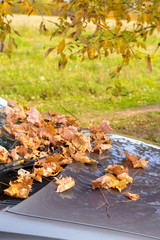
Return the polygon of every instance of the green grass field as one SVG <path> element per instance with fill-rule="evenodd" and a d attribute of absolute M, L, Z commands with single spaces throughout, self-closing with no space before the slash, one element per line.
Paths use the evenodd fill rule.
<path fill-rule="evenodd" d="M 87 117 L 104 116 L 105 119 L 116 111 L 145 106 L 152 105 L 160 103 L 160 49 L 153 55 L 154 50 L 159 42 L 159 36 L 156 32 L 148 41 L 148 44 L 152 58 L 152 63 L 153 69 L 152 73 L 147 73 L 146 62 L 143 53 L 139 54 L 143 59 L 137 60 L 133 56 L 128 67 L 126 65 L 117 77 L 111 78 L 109 74 L 122 61 L 119 56 L 114 55 L 97 60 L 80 62 L 77 56 L 73 58 L 68 64 L 64 70 L 58 71 L 58 57 L 55 52 L 51 53 L 47 58 L 43 57 L 48 47 L 55 47 L 62 38 L 53 38 L 52 42 L 45 34 L 39 35 L 38 26 L 41 20 L 39 16 L 32 17 L 31 20 L 22 16 L 14 17 L 14 24 L 16 29 L 23 37 L 16 36 L 16 41 L 18 45 L 18 49 L 14 49 L 10 60 L 5 54 L 0 53 L 0 64 L 1 68 L 0 79 L 0 87 L 1 97 L 7 99 L 15 99 L 21 104 L 28 106 L 36 106 L 41 111 L 53 110 L 66 113 L 65 109 L 76 116 L 79 119 L 84 121 Z"/>

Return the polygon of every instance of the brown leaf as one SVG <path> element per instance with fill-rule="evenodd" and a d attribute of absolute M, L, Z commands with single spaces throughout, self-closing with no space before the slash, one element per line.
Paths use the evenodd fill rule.
<path fill-rule="evenodd" d="M 110 133 L 114 130 L 110 127 L 109 121 L 104 121 L 100 124 L 98 125 L 93 125 L 89 126 L 89 131 L 93 133 L 98 132 L 96 131 L 100 131 L 106 134 L 106 133 Z"/>
<path fill-rule="evenodd" d="M 23 107 L 18 105 L 13 105 L 13 107 L 11 107 L 7 106 L 3 108 L 2 112 L 4 112 L 7 116 L 7 117 L 6 121 L 9 125 L 14 123 L 19 119 L 25 119 L 26 115 Z"/>
<path fill-rule="evenodd" d="M 26 114 L 28 115 L 27 120 L 29 122 L 38 126 L 41 126 L 42 125 L 41 121 L 42 121 L 41 115 L 37 110 L 36 108 L 31 108 Z"/>
<path fill-rule="evenodd" d="M 107 189 L 113 187 L 111 186 L 116 186 L 119 182 L 115 176 L 109 173 L 108 173 L 104 175 L 91 182 L 92 186 L 92 190 L 93 189 L 100 187 Z"/>
<path fill-rule="evenodd" d="M 45 58 L 55 49 L 53 48 L 49 48 L 45 53 Z"/>
<path fill-rule="evenodd" d="M 126 187 L 128 183 L 129 182 L 125 179 L 121 180 L 116 184 L 115 185 L 113 188 L 115 188 L 119 190 L 121 192 L 125 187 L 126 189 Z"/>
<path fill-rule="evenodd" d="M 152 71 L 151 59 L 150 55 L 147 55 L 146 59 L 147 65 L 147 70 L 150 74 Z"/>
<path fill-rule="evenodd" d="M 135 201 L 139 198 L 139 195 L 138 194 L 134 194 L 127 192 L 125 195 L 132 200 Z"/>
<path fill-rule="evenodd" d="M 64 49 L 65 47 L 65 39 L 63 39 L 59 44 L 57 50 L 57 54 L 61 53 Z"/>
<path fill-rule="evenodd" d="M 125 180 L 129 183 L 132 183 L 133 182 L 133 178 L 128 175 L 128 173 L 124 172 L 122 173 L 117 175 L 117 178 L 121 180 Z"/>
<path fill-rule="evenodd" d="M 115 165 L 115 163 L 113 163 L 113 166 L 111 165 L 108 166 L 106 170 L 107 170 L 112 173 L 116 175 L 122 174 L 123 173 L 127 173 L 128 171 L 128 169 L 125 169 L 124 166 L 120 165 Z"/>
<path fill-rule="evenodd" d="M 70 141 L 74 138 L 74 135 L 77 131 L 78 133 L 78 127 L 72 126 L 68 126 L 70 127 L 61 127 L 58 132 L 65 140 Z"/>
<path fill-rule="evenodd" d="M 90 140 L 90 136 L 86 136 L 88 135 L 82 133 L 76 132 L 73 136 L 71 141 L 73 145 L 77 150 L 85 152 L 85 151 L 92 152 L 91 142 Z"/>
<path fill-rule="evenodd" d="M 95 150 L 93 151 L 98 150 L 100 155 L 101 154 L 102 154 L 103 151 L 108 150 L 112 148 L 112 145 L 108 144 L 99 143 L 96 145 L 95 146 L 93 150 Z"/>
<path fill-rule="evenodd" d="M 29 172 L 28 172 L 24 170 L 20 170 L 18 171 L 19 175 L 18 179 L 14 181 L 10 181 L 9 185 L 11 186 L 3 191 L 7 195 L 12 196 L 10 197 L 23 198 L 23 199 L 27 198 L 32 187 L 33 180 L 31 178 Z"/>
<path fill-rule="evenodd" d="M 59 179 L 55 177 L 54 179 L 56 180 L 55 183 L 57 186 L 58 184 L 56 192 L 61 193 L 71 188 L 75 185 L 75 180 L 71 177 L 70 176 L 68 177 L 62 178 L 62 175 Z"/>
<path fill-rule="evenodd" d="M 135 154 L 131 155 L 129 153 L 125 152 L 124 152 L 129 160 L 132 162 L 134 168 L 144 168 L 148 166 L 146 165 L 150 162 L 148 161 L 146 161 L 145 158 L 141 158 L 138 160 L 137 156 Z"/>
<path fill-rule="evenodd" d="M 32 138 L 27 135 L 23 135 L 25 136 L 21 136 L 19 139 L 19 140 L 21 143 L 22 144 L 26 147 L 31 149 L 34 150 L 38 149 L 41 143 L 41 140 L 37 137 Z"/>
<path fill-rule="evenodd" d="M 126 179 L 120 180 L 119 180 L 112 174 L 108 173 L 104 175 L 91 182 L 92 186 L 92 190 L 93 189 L 100 187 L 107 189 L 111 188 L 115 188 L 119 190 L 120 192 L 127 186 L 128 182 Z"/>
<path fill-rule="evenodd" d="M 5 164 L 6 163 L 12 162 L 11 161 L 10 157 L 9 159 L 9 154 L 7 150 L 7 149 L 2 146 L 0 146 L 0 162 Z"/>
<path fill-rule="evenodd" d="M 88 164 L 97 163 L 97 161 L 93 159 L 90 159 L 85 153 L 85 152 L 78 151 L 74 154 L 73 152 L 72 155 L 72 156 L 74 159 L 76 161 Z"/>

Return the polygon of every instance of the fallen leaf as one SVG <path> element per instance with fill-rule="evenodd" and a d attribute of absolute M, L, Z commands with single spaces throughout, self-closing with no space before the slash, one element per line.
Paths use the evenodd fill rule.
<path fill-rule="evenodd" d="M 19 170 L 19 175 L 18 179 L 14 181 L 10 181 L 9 186 L 10 184 L 10 187 L 4 190 L 4 193 L 9 196 L 17 198 L 21 198 L 24 199 L 28 197 L 29 193 L 32 188 L 32 185 L 33 181 L 30 176 L 29 172 L 28 172 L 24 170 Z"/>
<path fill-rule="evenodd" d="M 27 120 L 29 122 L 38 126 L 41 126 L 42 125 L 41 121 L 42 121 L 41 115 L 37 110 L 36 108 L 31 108 L 26 114 L 28 115 Z"/>
<path fill-rule="evenodd" d="M 117 178 L 121 180 L 125 180 L 129 183 L 132 183 L 133 182 L 133 178 L 128 175 L 129 174 L 125 172 L 123 173 L 122 173 L 118 175 L 117 174 Z"/>
<path fill-rule="evenodd" d="M 91 141 L 90 136 L 86 136 L 88 135 L 82 133 L 76 132 L 72 138 L 71 141 L 74 147 L 78 150 L 84 152 L 89 151 L 87 152 L 92 152 Z"/>
<path fill-rule="evenodd" d="M 119 180 L 113 175 L 109 173 L 106 173 L 106 174 L 102 176 L 91 182 L 92 188 L 93 189 L 101 187 L 107 189 L 111 188 L 113 186 L 115 187 L 119 182 Z"/>
<path fill-rule="evenodd" d="M 115 164 L 114 162 L 112 167 L 112 165 L 110 165 L 106 168 L 108 169 L 104 169 L 107 170 L 112 173 L 116 175 L 122 174 L 123 173 L 127 173 L 128 171 L 127 167 L 125 170 L 124 166 L 120 165 L 115 165 Z"/>
<path fill-rule="evenodd" d="M 103 151 L 108 150 L 112 148 L 112 145 L 108 144 L 98 143 L 99 144 L 95 145 L 93 151 L 94 151 L 98 150 L 100 155 L 101 154 L 102 154 Z"/>
<path fill-rule="evenodd" d="M 92 189 L 98 188 L 99 187 L 107 189 L 112 188 L 117 189 L 121 192 L 125 187 L 126 189 L 127 184 L 129 183 L 126 179 L 120 180 L 117 179 L 114 175 L 110 173 L 106 173 L 106 174 L 95 180 L 91 182 L 92 186 Z"/>
<path fill-rule="evenodd" d="M 139 198 L 139 195 L 138 194 L 134 194 L 127 192 L 125 195 L 132 200 L 135 201 Z"/>
<path fill-rule="evenodd" d="M 141 158 L 138 160 L 137 156 L 134 154 L 130 155 L 129 153 L 125 152 L 124 152 L 129 160 L 132 162 L 134 168 L 144 168 L 148 166 L 146 165 L 150 162 L 148 161 L 146 161 L 145 158 Z"/>
<path fill-rule="evenodd" d="M 58 184 L 56 192 L 61 193 L 67 190 L 72 188 L 75 184 L 75 180 L 71 177 L 70 176 L 68 177 L 62 178 L 62 175 L 59 179 L 55 177 L 54 179 L 56 180 L 55 183 L 57 186 Z"/>
<path fill-rule="evenodd" d="M 113 186 L 112 187 L 112 188 L 116 188 L 117 189 L 121 192 L 125 187 L 126 189 L 126 187 L 128 183 L 129 182 L 125 179 L 121 180 L 118 182 L 118 183 Z"/>
<path fill-rule="evenodd" d="M 110 127 L 109 121 L 104 121 L 98 125 L 89 126 L 89 131 L 94 132 L 100 131 L 106 133 L 104 134 L 109 133 L 110 133 L 114 130 Z"/>
<path fill-rule="evenodd" d="M 74 153 L 71 154 L 74 160 L 80 162 L 88 164 L 97 163 L 97 161 L 93 159 L 91 159 L 84 153 L 86 152 L 77 151 L 74 155 Z"/>

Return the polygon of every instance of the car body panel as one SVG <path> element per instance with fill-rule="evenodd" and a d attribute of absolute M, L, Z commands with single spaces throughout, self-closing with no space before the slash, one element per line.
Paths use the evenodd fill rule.
<path fill-rule="evenodd" d="M 109 135 L 113 141 L 113 148 L 105 153 L 97 157 L 99 163 L 98 165 L 88 166 L 77 162 L 67 166 L 63 172 L 63 176 L 72 176 L 76 182 L 76 186 L 72 189 L 60 194 L 55 192 L 57 186 L 52 182 L 30 197 L 7 211 L 11 213 L 26 216 L 35 217 L 38 219 L 43 219 L 53 221 L 62 222 L 67 224 L 82 225 L 94 228 L 128 232 L 152 238 L 159 239 L 160 233 L 160 187 L 159 183 L 160 177 L 160 170 L 159 166 L 160 160 L 160 147 L 150 145 L 139 141 L 114 135 Z M 138 173 L 134 177 L 133 184 L 126 188 L 121 194 L 117 191 L 112 191 L 102 190 L 111 205 L 108 209 L 104 197 L 99 189 L 95 190 L 91 190 L 91 181 L 101 176 L 107 171 L 103 170 L 110 164 L 116 163 L 117 164 L 125 163 L 126 159 L 121 151 L 127 151 L 131 153 L 135 153 L 140 157 L 145 157 L 149 161 L 148 168 L 138 170 Z M 140 194 L 140 199 L 135 202 L 127 200 L 124 195 L 128 191 Z M 134 175 L 137 170 L 131 167 L 129 170 L 130 176 Z"/>

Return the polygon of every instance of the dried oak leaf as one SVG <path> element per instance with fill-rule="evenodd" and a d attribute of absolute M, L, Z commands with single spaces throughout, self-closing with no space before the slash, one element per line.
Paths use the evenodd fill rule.
<path fill-rule="evenodd" d="M 33 180 L 31 179 L 30 174 L 29 172 L 20 169 L 18 172 L 19 176 L 17 180 L 13 181 L 10 181 L 9 186 L 10 184 L 10 187 L 4 190 L 4 193 L 9 196 L 17 198 L 21 198 L 23 199 L 27 198 L 32 187 Z"/>
<path fill-rule="evenodd" d="M 11 161 L 10 157 L 9 159 L 9 154 L 7 150 L 7 149 L 2 146 L 0 146 L 0 162 L 5 164 L 6 163 L 12 162 Z"/>
<path fill-rule="evenodd" d="M 141 158 L 138 160 L 137 156 L 134 154 L 130 155 L 129 153 L 125 152 L 124 152 L 129 160 L 132 162 L 134 168 L 144 168 L 148 166 L 146 165 L 150 162 L 148 161 L 146 161 L 145 158 Z"/>
<path fill-rule="evenodd" d="M 59 179 L 55 177 L 54 179 L 56 180 L 55 183 L 57 186 L 58 184 L 56 192 L 61 193 L 71 188 L 75 185 L 75 180 L 71 177 L 70 176 L 68 177 L 62 178 L 62 175 Z"/>
<path fill-rule="evenodd" d="M 127 192 L 125 195 L 132 200 L 135 201 L 139 198 L 139 195 L 138 194 L 134 194 Z"/>

